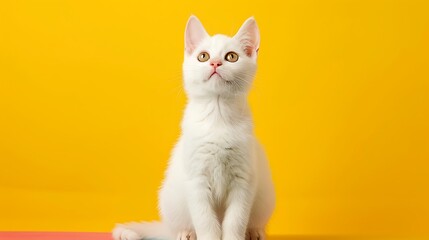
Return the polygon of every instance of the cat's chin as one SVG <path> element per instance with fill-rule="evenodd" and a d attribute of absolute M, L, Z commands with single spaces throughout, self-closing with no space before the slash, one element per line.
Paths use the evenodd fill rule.
<path fill-rule="evenodd" d="M 244 83 L 238 83 L 234 82 L 234 79 L 229 79 L 223 77 L 222 73 L 212 74 L 208 76 L 203 80 L 197 81 L 189 79 L 187 82 L 185 77 L 185 88 L 187 92 L 188 96 L 193 97 L 195 96 L 199 98 L 202 97 L 213 97 L 222 96 L 226 97 L 247 95 L 248 89 Z"/>

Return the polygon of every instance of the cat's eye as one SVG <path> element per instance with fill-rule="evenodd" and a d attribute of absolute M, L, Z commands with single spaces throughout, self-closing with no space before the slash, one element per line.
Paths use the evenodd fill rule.
<path fill-rule="evenodd" d="M 228 52 L 225 56 L 225 60 L 229 61 L 230 62 L 236 62 L 238 59 L 239 58 L 237 53 L 233 52 Z"/>
<path fill-rule="evenodd" d="M 203 62 L 207 62 L 205 61 L 209 60 L 210 57 L 208 53 L 206 52 L 201 52 L 198 56 L 198 58 L 197 56 L 198 61 Z"/>

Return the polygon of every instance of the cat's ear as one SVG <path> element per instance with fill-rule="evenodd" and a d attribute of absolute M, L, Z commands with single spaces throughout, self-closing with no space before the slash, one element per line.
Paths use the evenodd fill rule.
<path fill-rule="evenodd" d="M 199 19 L 195 16 L 192 15 L 188 20 L 185 31 L 185 50 L 187 54 L 191 54 L 202 40 L 209 36 Z"/>
<path fill-rule="evenodd" d="M 254 17 L 250 17 L 245 21 L 236 34 L 233 38 L 238 40 L 242 43 L 244 51 L 245 51 L 246 55 L 250 57 L 257 53 L 257 52 L 259 48 L 260 38 L 259 29 L 255 20 Z"/>

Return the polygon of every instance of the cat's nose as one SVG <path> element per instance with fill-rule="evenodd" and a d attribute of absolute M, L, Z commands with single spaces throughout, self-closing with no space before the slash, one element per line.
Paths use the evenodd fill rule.
<path fill-rule="evenodd" d="M 216 68 L 222 65 L 222 64 L 221 60 L 215 59 L 213 59 L 210 63 L 210 65 L 214 67 L 215 68 Z"/>

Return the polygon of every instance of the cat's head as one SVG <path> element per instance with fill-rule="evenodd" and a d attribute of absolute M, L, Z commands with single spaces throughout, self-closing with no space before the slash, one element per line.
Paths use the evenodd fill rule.
<path fill-rule="evenodd" d="M 260 39 L 258 27 L 254 18 L 252 17 L 246 20 L 236 34 L 232 37 L 218 34 L 213 36 L 208 35 L 202 24 L 195 16 L 191 16 L 188 21 L 185 32 L 185 56 L 183 66 L 183 72 L 185 88 L 189 96 L 202 97 L 209 96 L 233 96 L 239 94 L 247 94 L 253 80 L 256 69 L 256 62 Z"/>

